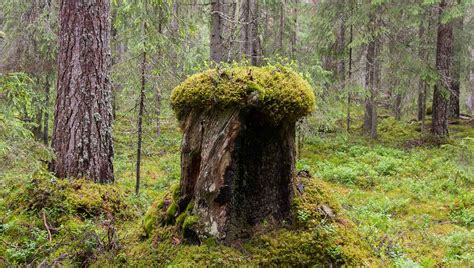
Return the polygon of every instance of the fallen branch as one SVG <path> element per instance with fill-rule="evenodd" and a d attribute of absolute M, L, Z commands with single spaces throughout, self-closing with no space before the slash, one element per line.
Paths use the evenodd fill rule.
<path fill-rule="evenodd" d="M 48 233 L 48 236 L 49 242 L 52 242 L 52 236 L 49 225 L 48 225 L 46 217 L 45 211 L 43 208 L 42 212 L 42 216 L 44 225 Z"/>

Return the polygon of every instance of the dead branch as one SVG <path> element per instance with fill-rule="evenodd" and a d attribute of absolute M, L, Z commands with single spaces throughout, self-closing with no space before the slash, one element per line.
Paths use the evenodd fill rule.
<path fill-rule="evenodd" d="M 46 217 L 45 211 L 43 208 L 42 212 L 42 216 L 44 225 L 48 233 L 48 236 L 49 242 L 52 242 L 52 236 L 49 225 L 48 225 Z"/>

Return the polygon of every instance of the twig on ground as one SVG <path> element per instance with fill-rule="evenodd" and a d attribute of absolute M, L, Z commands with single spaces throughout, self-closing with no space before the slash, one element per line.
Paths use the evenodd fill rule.
<path fill-rule="evenodd" d="M 52 236 L 49 225 L 48 225 L 46 217 L 45 211 L 43 208 L 42 212 L 42 216 L 44 225 L 48 233 L 48 236 L 49 242 L 52 242 Z"/>

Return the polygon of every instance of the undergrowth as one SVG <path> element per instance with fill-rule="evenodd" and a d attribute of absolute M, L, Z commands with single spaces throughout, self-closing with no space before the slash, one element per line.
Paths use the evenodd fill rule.
<path fill-rule="evenodd" d="M 189 245 L 182 237 L 182 226 L 192 221 L 192 214 L 176 215 L 170 209 L 173 193 L 173 185 L 178 185 L 180 169 L 179 145 L 181 140 L 178 125 L 174 120 L 163 121 L 160 137 L 155 135 L 153 127 L 145 124 L 142 175 L 142 193 L 138 196 L 134 196 L 134 153 L 130 151 L 135 142 L 132 121 L 124 117 L 114 125 L 116 183 L 112 185 L 96 185 L 83 179 L 73 181 L 59 180 L 47 172 L 45 163 L 50 156 L 27 155 L 21 146 L 22 158 L 5 155 L 11 162 L 3 166 L 0 182 L 0 266 L 50 265 L 59 264 L 66 266 L 227 266 L 266 266 L 325 265 L 334 264 L 407 267 L 466 266 L 474 265 L 473 247 L 474 199 L 472 188 L 474 180 L 474 129 L 463 122 L 450 126 L 450 138 L 439 145 L 423 137 L 417 123 L 399 122 L 387 117 L 381 121 L 378 140 L 372 141 L 358 134 L 354 128 L 350 134 L 340 131 L 307 135 L 296 169 L 309 171 L 313 178 L 301 178 L 299 188 L 303 189 L 294 201 L 294 224 L 290 227 L 258 235 L 246 242 L 232 247 L 225 246 L 212 239 L 204 240 L 201 245 Z M 173 118 L 168 107 L 164 111 L 163 118 Z M 162 224 L 171 218 L 166 215 L 173 215 L 171 224 Z"/>

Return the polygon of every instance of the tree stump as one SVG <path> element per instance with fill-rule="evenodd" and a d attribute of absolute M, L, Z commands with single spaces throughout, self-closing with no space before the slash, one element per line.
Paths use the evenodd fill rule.
<path fill-rule="evenodd" d="M 239 67 L 231 69 L 219 70 L 214 69 L 190 77 L 174 90 L 172 96 L 172 104 L 184 131 L 181 152 L 181 168 L 180 197 L 177 205 L 179 215 L 192 205 L 192 212 L 198 220 L 191 228 L 184 228 L 185 235 L 192 240 L 198 240 L 204 237 L 213 236 L 220 240 L 230 244 L 238 240 L 249 238 L 253 234 L 291 221 L 291 206 L 294 190 L 293 184 L 295 156 L 295 123 L 301 117 L 311 112 L 314 106 L 314 94 L 308 83 L 296 73 L 283 67 Z"/>

